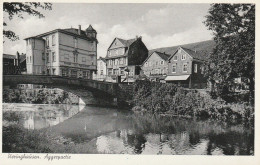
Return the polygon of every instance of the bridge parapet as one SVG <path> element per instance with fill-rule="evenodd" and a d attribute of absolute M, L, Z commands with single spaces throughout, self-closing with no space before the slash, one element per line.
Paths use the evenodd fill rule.
<path fill-rule="evenodd" d="M 105 82 L 93 80 L 64 77 L 57 76 L 37 75 L 3 75 L 3 84 L 6 85 L 26 84 L 30 84 L 55 85 L 55 86 L 64 85 L 66 86 L 71 85 L 82 87 L 92 88 L 92 89 L 101 91 L 109 94 L 115 96 L 117 95 L 118 85 L 117 83 Z"/>

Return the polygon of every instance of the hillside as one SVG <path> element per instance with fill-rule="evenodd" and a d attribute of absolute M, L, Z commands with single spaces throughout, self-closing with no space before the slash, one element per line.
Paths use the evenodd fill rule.
<path fill-rule="evenodd" d="M 174 46 L 170 47 L 157 48 L 155 49 L 149 50 L 149 54 L 155 52 L 153 51 L 164 52 L 167 54 L 168 54 L 172 55 L 176 50 L 179 46 L 193 50 L 196 50 L 197 52 L 203 54 L 201 55 L 206 55 L 208 56 L 210 52 L 212 52 L 213 49 L 215 45 L 215 42 L 213 40 L 209 40 L 205 41 L 199 42 L 187 44 Z"/>

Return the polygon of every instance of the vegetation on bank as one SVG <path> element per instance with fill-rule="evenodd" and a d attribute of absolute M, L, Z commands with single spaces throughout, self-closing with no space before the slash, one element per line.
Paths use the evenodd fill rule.
<path fill-rule="evenodd" d="M 165 84 L 156 82 L 144 81 L 137 81 L 134 86 L 133 95 L 131 102 L 133 106 L 133 111 L 141 113 L 160 114 L 166 114 L 174 116 L 194 117 L 207 118 L 212 118 L 220 120 L 229 121 L 236 121 L 241 120 L 253 122 L 254 120 L 254 107 L 245 102 L 240 104 L 231 103 L 227 103 L 220 98 L 214 99 L 205 91 L 191 90 L 183 88 L 178 87 L 173 84 Z"/>
<path fill-rule="evenodd" d="M 39 104 L 61 104 L 65 103 L 78 104 L 78 100 L 79 98 L 77 96 L 67 92 L 59 90 L 60 91 L 52 91 L 52 89 L 42 88 L 44 89 L 33 89 L 29 90 L 19 89 L 3 89 L 3 102 L 6 103 L 20 103 Z"/>

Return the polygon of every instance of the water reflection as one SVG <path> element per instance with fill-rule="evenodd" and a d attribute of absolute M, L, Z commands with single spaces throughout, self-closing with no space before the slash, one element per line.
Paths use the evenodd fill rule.
<path fill-rule="evenodd" d="M 96 142 L 97 150 L 101 153 L 114 153 L 137 154 L 153 154 L 188 155 L 253 155 L 254 151 L 254 131 L 247 128 L 240 124 L 234 125 L 213 121 L 200 121 L 182 120 L 176 119 L 173 123 L 172 128 L 167 131 L 164 130 L 158 131 L 151 125 L 144 130 L 140 127 L 144 126 L 134 127 L 128 127 L 128 129 L 120 130 L 104 135 L 98 137 Z"/>
<path fill-rule="evenodd" d="M 28 129 L 37 129 L 46 128 L 50 131 L 70 139 L 76 144 L 84 148 L 85 145 L 91 146 L 90 150 L 94 150 L 100 153 L 127 154 L 159 154 L 182 155 L 254 155 L 254 130 L 250 127 L 245 126 L 242 124 L 233 124 L 209 120 L 182 119 L 165 117 L 161 118 L 154 118 L 150 116 L 145 116 L 141 117 L 128 113 L 121 112 L 115 109 L 85 106 L 84 107 L 73 105 L 52 105 L 4 104 L 3 109 L 23 114 L 19 122 L 23 126 Z"/>
<path fill-rule="evenodd" d="M 3 110 L 6 111 L 13 111 L 22 116 L 19 121 L 19 124 L 28 129 L 40 129 L 50 127 L 58 124 L 73 116 L 79 112 L 84 108 L 84 106 L 78 105 L 63 104 L 57 105 L 32 104 L 22 104 L 16 103 L 18 104 L 3 104 Z"/>

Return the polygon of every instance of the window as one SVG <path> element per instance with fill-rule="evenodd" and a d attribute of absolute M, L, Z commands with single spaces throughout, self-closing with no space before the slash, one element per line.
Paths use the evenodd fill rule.
<path fill-rule="evenodd" d="M 45 55 L 43 51 L 42 56 L 42 60 L 45 60 Z"/>
<path fill-rule="evenodd" d="M 62 76 L 67 76 L 68 75 L 67 70 L 63 69 L 62 70 Z"/>
<path fill-rule="evenodd" d="M 103 75 L 103 70 L 101 70 L 100 73 L 100 75 Z"/>
<path fill-rule="evenodd" d="M 83 78 L 87 78 L 87 73 L 88 72 L 84 71 L 81 73 L 83 74 Z"/>
<path fill-rule="evenodd" d="M 187 63 L 183 64 L 183 72 L 187 72 L 187 64 L 185 64 Z"/>
<path fill-rule="evenodd" d="M 158 65 L 158 61 L 156 61 L 156 67 Z"/>
<path fill-rule="evenodd" d="M 197 64 L 194 64 L 194 73 L 197 73 Z"/>
<path fill-rule="evenodd" d="M 56 60 L 56 56 L 55 52 L 52 52 L 52 61 L 55 62 Z"/>
<path fill-rule="evenodd" d="M 31 56 L 30 55 L 30 64 L 32 60 Z"/>
<path fill-rule="evenodd" d="M 71 77 L 77 77 L 77 70 L 71 70 Z"/>
<path fill-rule="evenodd" d="M 77 38 L 74 38 L 74 48 L 78 48 L 78 43 Z"/>
<path fill-rule="evenodd" d="M 56 69 L 55 68 L 51 69 L 53 70 L 53 75 L 57 74 L 56 73 Z"/>
<path fill-rule="evenodd" d="M 174 61 L 177 61 L 178 57 L 176 54 L 173 58 Z"/>
<path fill-rule="evenodd" d="M 47 62 L 50 62 L 49 55 L 49 53 L 46 53 Z"/>
<path fill-rule="evenodd" d="M 112 69 L 109 69 L 108 71 L 108 75 L 112 75 Z"/>
<path fill-rule="evenodd" d="M 86 62 L 86 57 L 82 57 L 82 62 Z M 100 64 L 101 64 L 101 63 L 100 62 Z"/>
<path fill-rule="evenodd" d="M 185 60 L 186 58 L 186 54 L 182 54 L 181 57 L 182 60 Z"/>
<path fill-rule="evenodd" d="M 49 39 L 50 38 L 46 37 L 46 46 L 49 47 Z"/>
<path fill-rule="evenodd" d="M 164 61 L 161 61 L 161 65 L 164 65 Z"/>
<path fill-rule="evenodd" d="M 74 63 L 77 63 L 78 61 L 78 54 L 74 54 Z"/>
<path fill-rule="evenodd" d="M 125 69 L 121 68 L 120 73 L 123 74 L 124 74 L 124 70 Z"/>
<path fill-rule="evenodd" d="M 173 64 L 172 72 L 175 73 L 176 73 L 177 64 Z"/>
<path fill-rule="evenodd" d="M 120 64 L 123 64 L 124 63 L 123 58 L 120 58 Z"/>
<path fill-rule="evenodd" d="M 52 35 L 52 45 L 55 45 L 56 40 L 55 39 L 55 35 Z"/>
<path fill-rule="evenodd" d="M 201 66 L 201 74 L 204 74 L 204 68 L 205 67 Z"/>

